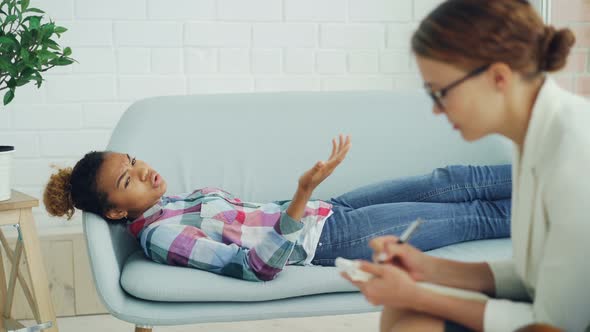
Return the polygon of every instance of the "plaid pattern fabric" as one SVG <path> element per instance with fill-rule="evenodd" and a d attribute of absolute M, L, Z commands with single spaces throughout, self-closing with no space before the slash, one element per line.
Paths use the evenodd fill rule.
<path fill-rule="evenodd" d="M 241 279 L 255 281 L 273 280 L 286 264 L 311 264 L 324 222 L 332 213 L 332 204 L 318 200 L 312 200 L 308 202 L 301 222 L 292 219 L 285 212 L 291 201 L 278 201 L 262 204 L 244 202 L 221 189 L 213 188 L 201 188 L 190 193 L 173 196 L 163 196 L 159 202 L 148 210 L 140 217 L 126 224 L 129 232 L 138 239 L 146 256 L 156 262 L 170 265 L 191 267 Z"/>

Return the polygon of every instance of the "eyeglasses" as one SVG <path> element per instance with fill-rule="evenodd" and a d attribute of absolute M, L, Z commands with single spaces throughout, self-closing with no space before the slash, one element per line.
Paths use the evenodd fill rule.
<path fill-rule="evenodd" d="M 482 73 L 486 71 L 490 66 L 490 64 L 486 64 L 488 65 L 481 66 L 470 72 L 463 77 L 436 91 L 433 91 L 429 83 L 425 83 L 424 87 L 425 87 L 426 91 L 440 110 L 444 111 L 445 109 L 443 99 L 449 91 L 465 81 Z"/>

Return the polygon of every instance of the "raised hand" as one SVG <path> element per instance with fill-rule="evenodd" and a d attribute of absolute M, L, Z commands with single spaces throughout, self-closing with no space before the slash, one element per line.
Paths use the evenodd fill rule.
<path fill-rule="evenodd" d="M 300 178 L 298 182 L 298 187 L 290 204 L 286 211 L 286 212 L 293 220 L 300 220 L 304 213 L 305 207 L 312 194 L 314 189 L 333 172 L 333 171 L 342 161 L 345 157 L 351 146 L 350 137 L 341 135 L 340 134 L 338 144 L 335 138 L 332 141 L 333 149 L 328 161 L 319 161 L 309 170 L 304 173 Z"/>
<path fill-rule="evenodd" d="M 299 188 L 305 191 L 312 191 L 333 172 L 336 167 L 343 161 L 351 147 L 351 143 L 350 136 L 345 136 L 340 133 L 338 141 L 334 138 L 332 141 L 333 148 L 330 157 L 325 161 L 319 161 L 309 170 L 304 173 L 299 180 Z"/>

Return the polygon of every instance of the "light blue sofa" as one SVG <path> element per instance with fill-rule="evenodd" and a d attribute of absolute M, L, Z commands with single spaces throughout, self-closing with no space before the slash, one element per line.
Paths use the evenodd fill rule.
<path fill-rule="evenodd" d="M 150 98 L 136 102 L 124 114 L 112 134 L 108 149 L 128 153 L 146 161 L 168 180 L 168 194 L 184 192 L 206 186 L 218 186 L 246 200 L 259 202 L 291 198 L 299 176 L 315 162 L 328 156 L 331 149 L 330 139 L 339 133 L 352 134 L 353 146 L 346 160 L 316 191 L 315 198 L 327 198 L 375 181 L 429 172 L 435 168 L 453 164 L 490 164 L 511 163 L 511 144 L 498 137 L 492 137 L 473 143 L 466 143 L 452 130 L 444 117 L 435 117 L 431 111 L 431 103 L 425 95 L 384 92 L 310 92 L 179 96 Z M 145 259 L 136 241 L 119 225 L 110 225 L 95 215 L 84 212 L 83 221 L 93 275 L 99 295 L 110 313 L 122 320 L 136 324 L 138 330 L 149 331 L 152 326 L 357 313 L 380 310 L 367 303 L 356 289 L 339 276 L 335 268 L 289 266 L 273 281 L 261 283 L 242 281 L 192 269 L 160 265 Z M 512 256 L 509 238 L 464 243 L 434 250 L 430 254 L 468 261 L 503 259 Z"/>

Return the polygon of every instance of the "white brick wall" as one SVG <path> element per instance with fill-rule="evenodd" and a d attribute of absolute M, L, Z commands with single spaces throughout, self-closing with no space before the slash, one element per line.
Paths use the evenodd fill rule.
<path fill-rule="evenodd" d="M 73 73 L 82 73 L 86 74 L 91 73 L 104 73 L 115 74 L 115 64 L 116 62 L 114 48 L 110 47 L 93 47 L 81 48 L 77 50 L 76 60 L 79 61 L 71 65 L 71 69 Z"/>
<path fill-rule="evenodd" d="M 53 69 L 44 74 L 45 81 L 39 90 L 31 84 L 18 88 L 14 102 L 0 112 L 0 145 L 16 145 L 13 187 L 40 198 L 51 170 L 48 165 L 72 166 L 85 153 L 94 149 L 104 149 L 112 130 L 121 115 L 129 105 L 140 98 L 158 95 L 298 90 L 357 90 L 361 89 L 410 90 L 420 88 L 421 82 L 411 58 L 409 39 L 419 20 L 443 0 L 124 0 L 32 0 L 32 5 L 42 9 L 58 24 L 69 29 L 59 41 L 62 46 L 72 46 L 74 58 L 79 62 L 71 66 Z M 34 212 L 38 221 L 44 228 L 67 223 L 48 217 L 42 207 Z M 80 224 L 79 214 L 73 224 Z"/>
<path fill-rule="evenodd" d="M 322 26 L 321 41 L 321 46 L 324 48 L 341 48 L 350 49 L 363 48 L 380 49 L 384 47 L 385 43 L 385 25 L 376 23 L 374 24 L 327 24 Z"/>
<path fill-rule="evenodd" d="M 244 48 L 242 49 L 224 48 L 219 51 L 219 71 L 222 73 L 237 73 L 248 74 L 250 71 L 250 51 Z"/>
<path fill-rule="evenodd" d="M 150 19 L 177 20 L 212 20 L 216 19 L 216 0 L 176 0 L 173 2 L 166 0 L 147 0 L 147 14 Z"/>
<path fill-rule="evenodd" d="M 315 55 L 315 50 L 311 49 L 297 49 L 294 48 L 286 50 L 285 55 L 285 72 L 288 73 L 310 74 L 314 71 Z"/>
<path fill-rule="evenodd" d="M 186 36 L 185 40 L 185 44 L 189 46 L 208 47 L 246 47 L 250 45 L 251 39 L 251 25 L 243 23 L 187 23 L 185 27 Z"/>
<path fill-rule="evenodd" d="M 219 19 L 223 20 L 240 21 L 278 21 L 282 20 L 282 2 L 275 0 L 218 0 L 218 11 Z"/>
<path fill-rule="evenodd" d="M 380 22 L 387 21 L 408 21 L 412 20 L 412 1 L 373 0 L 350 0 L 350 17 L 352 21 L 376 21 Z"/>
<path fill-rule="evenodd" d="M 169 21 L 144 20 L 146 21 L 114 21 L 114 40 L 116 46 L 129 46 L 162 47 L 178 47 L 183 45 L 183 24 Z"/>
<path fill-rule="evenodd" d="M 44 130 L 49 129 L 80 129 L 82 124 L 81 110 L 82 106 L 79 104 L 48 104 L 44 105 L 21 106 L 20 109 L 15 111 L 13 115 L 13 129 L 32 129 L 30 130 L 40 129 Z"/>
<path fill-rule="evenodd" d="M 151 72 L 151 53 L 149 48 L 148 48 L 121 47 L 117 49 L 117 53 L 116 55 L 117 59 L 118 73 L 123 74 L 129 74 L 146 73 L 146 74 Z"/>
<path fill-rule="evenodd" d="M 144 19 L 147 17 L 146 12 L 146 0 L 127 0 L 123 1 L 115 0 L 103 0 L 99 1 L 93 0 L 75 0 L 75 9 L 74 13 L 76 18 L 83 19 Z"/>
<path fill-rule="evenodd" d="M 282 49 L 253 49 L 251 57 L 252 63 L 252 72 L 255 74 L 276 74 L 281 72 L 282 66 Z"/>
<path fill-rule="evenodd" d="M 378 73 L 378 51 L 372 50 L 366 51 L 354 51 L 350 52 L 349 57 L 349 68 L 351 73 Z"/>
<path fill-rule="evenodd" d="M 341 74 L 345 73 L 347 69 L 346 52 L 338 50 L 321 50 L 316 53 L 317 63 L 317 69 L 318 73 L 323 74 Z"/>
<path fill-rule="evenodd" d="M 285 0 L 285 19 L 288 21 L 305 21 L 328 22 L 334 21 L 339 22 L 344 22 L 347 17 L 347 6 L 345 5 L 343 0 Z"/>
<path fill-rule="evenodd" d="M 288 48 L 293 47 L 317 47 L 318 24 L 302 23 L 261 23 L 253 25 L 253 34 L 252 38 L 254 47 L 284 47 Z"/>
<path fill-rule="evenodd" d="M 217 72 L 218 64 L 218 50 L 214 49 L 206 48 L 197 49 L 191 48 L 187 48 L 185 54 L 186 58 L 187 72 L 190 73 L 212 73 Z"/>

